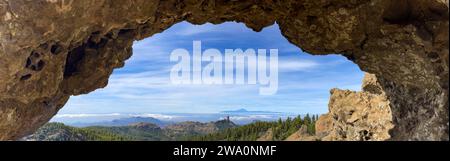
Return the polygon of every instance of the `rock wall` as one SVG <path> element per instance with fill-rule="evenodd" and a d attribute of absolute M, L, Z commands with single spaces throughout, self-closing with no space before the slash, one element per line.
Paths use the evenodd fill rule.
<path fill-rule="evenodd" d="M 324 114 L 321 116 L 319 118 L 316 122 L 315 127 L 315 136 L 320 140 L 331 140 L 324 137 L 327 137 L 333 129 L 333 121 L 329 113 L 326 114 Z"/>
<path fill-rule="evenodd" d="M 307 128 L 306 126 L 302 126 L 300 129 L 285 139 L 284 141 L 316 141 L 318 140 L 316 136 L 311 135 L 307 132 Z"/>
<path fill-rule="evenodd" d="M 379 85 L 375 76 L 367 73 L 363 82 L 363 91 L 359 92 L 335 89 L 331 90 L 331 96 L 329 104 L 329 113 L 320 117 L 316 124 L 316 135 L 322 139 L 320 140 L 331 141 L 341 140 L 354 141 L 381 141 L 391 139 L 389 132 L 394 127 L 392 117 L 392 113 L 389 100 L 387 98 L 385 93 Z"/>
<path fill-rule="evenodd" d="M 16 139 L 31 133 L 50 119 L 63 106 L 70 96 L 85 94 L 107 85 L 109 76 L 113 70 L 124 65 L 124 61 L 132 55 L 131 45 L 133 41 L 149 37 L 166 29 L 174 24 L 185 20 L 195 24 L 210 22 L 216 24 L 228 21 L 235 21 L 244 23 L 255 31 L 259 31 L 268 26 L 278 22 L 283 35 L 292 43 L 313 55 L 340 54 L 359 65 L 362 70 L 376 75 L 390 102 L 394 127 L 391 133 L 391 138 L 397 140 L 448 140 L 448 54 L 449 0 L 330 0 L 326 1 L 308 0 L 190 0 L 183 1 L 173 0 L 35 0 L 0 0 L 0 140 Z"/>

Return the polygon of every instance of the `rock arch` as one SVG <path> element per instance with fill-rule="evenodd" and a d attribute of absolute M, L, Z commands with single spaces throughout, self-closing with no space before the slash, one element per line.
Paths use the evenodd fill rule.
<path fill-rule="evenodd" d="M 292 43 L 312 54 L 320 55 L 334 53 L 342 54 L 355 63 L 363 70 L 376 75 L 390 102 L 395 126 L 391 133 L 392 140 L 448 140 L 448 103 L 449 49 L 448 39 L 449 15 L 448 0 L 331 0 L 327 1 L 311 0 L 247 0 L 169 0 L 165 1 L 151 0 L 0 0 L 0 140 L 16 139 L 32 132 L 45 123 L 63 106 L 70 96 L 85 94 L 107 85 L 108 78 L 114 68 L 122 67 L 125 60 L 132 55 L 131 45 L 134 40 L 139 40 L 163 31 L 174 24 L 185 20 L 195 24 L 210 22 L 216 24 L 228 21 L 242 22 L 255 31 L 259 31 L 275 22 L 279 24 L 283 35 Z"/>

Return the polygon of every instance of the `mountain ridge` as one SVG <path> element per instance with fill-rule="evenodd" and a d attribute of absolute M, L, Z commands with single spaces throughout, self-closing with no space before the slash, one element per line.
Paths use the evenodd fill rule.
<path fill-rule="evenodd" d="M 134 122 L 124 126 L 101 126 L 75 127 L 69 126 L 62 123 L 49 123 L 40 128 L 33 134 L 25 137 L 19 140 L 26 141 L 119 141 L 123 140 L 136 141 L 172 141 L 196 135 L 203 135 L 211 133 L 219 132 L 228 128 L 237 127 L 237 125 L 228 120 L 220 120 L 218 121 L 205 123 L 192 121 L 173 124 L 165 127 L 161 127 L 155 124 L 147 122 Z"/>
<path fill-rule="evenodd" d="M 161 127 L 163 127 L 171 123 L 172 122 L 164 121 L 151 117 L 144 117 L 138 116 L 136 117 L 130 117 L 120 118 L 109 121 L 92 122 L 88 123 L 79 122 L 73 123 L 67 123 L 67 125 L 78 127 L 82 127 L 99 126 L 108 126 L 106 127 L 115 126 L 125 126 L 129 125 L 133 123 L 150 123 L 155 124 Z"/>

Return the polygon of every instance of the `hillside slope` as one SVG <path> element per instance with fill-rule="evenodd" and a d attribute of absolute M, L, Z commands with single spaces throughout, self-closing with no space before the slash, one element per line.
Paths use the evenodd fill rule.
<path fill-rule="evenodd" d="M 193 122 L 184 122 L 172 125 L 165 128 L 162 128 L 157 125 L 150 123 L 139 122 L 130 124 L 126 126 L 95 126 L 79 128 L 65 125 L 62 123 L 48 123 L 42 127 L 32 135 L 19 139 L 25 141 L 160 141 L 183 140 L 188 137 L 220 132 L 226 129 L 237 127 L 233 122 L 225 120 L 207 123 Z"/>

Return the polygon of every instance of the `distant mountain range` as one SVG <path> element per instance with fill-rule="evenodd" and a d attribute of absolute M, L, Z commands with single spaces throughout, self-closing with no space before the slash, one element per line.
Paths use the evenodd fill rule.
<path fill-rule="evenodd" d="M 163 127 L 177 123 L 192 121 L 203 122 L 205 123 L 228 118 L 235 123 L 239 125 L 243 125 L 258 121 L 274 121 L 280 119 L 278 118 L 284 119 L 297 116 L 296 114 L 268 111 L 253 111 L 242 108 L 241 109 L 224 111 L 213 113 L 162 113 L 158 114 L 152 113 L 139 113 L 129 114 L 125 113 L 99 114 L 61 114 L 51 120 L 51 122 L 60 122 L 70 126 L 78 127 L 101 126 L 125 126 L 135 122 L 151 123 Z"/>
<path fill-rule="evenodd" d="M 237 125 L 228 120 L 224 120 L 206 123 L 196 122 L 183 122 L 169 125 L 163 128 L 155 124 L 147 122 L 138 122 L 141 121 L 156 121 L 152 119 L 136 117 L 136 118 L 121 119 L 106 123 L 105 124 L 109 126 L 102 126 L 76 127 L 68 126 L 62 123 L 49 123 L 40 128 L 32 135 L 22 138 L 23 141 L 120 141 L 124 140 L 131 141 L 159 141 L 182 140 L 188 137 L 200 135 L 204 135 L 219 132 L 229 128 L 237 127 Z M 113 126 L 110 126 L 114 124 L 124 124 L 126 123 L 131 123 L 127 125 Z"/>
<path fill-rule="evenodd" d="M 130 117 L 128 118 L 121 118 L 110 121 L 95 122 L 87 123 L 77 122 L 79 123 L 72 123 L 68 125 L 78 127 L 101 126 L 105 126 L 107 127 L 114 126 L 126 126 L 135 123 L 149 123 L 154 124 L 160 127 L 163 127 L 169 124 L 171 124 L 171 122 L 162 121 L 158 119 L 150 117 Z"/>
<path fill-rule="evenodd" d="M 20 139 L 23 141 L 279 141 L 284 140 L 295 141 L 300 140 L 307 141 L 312 141 L 318 139 L 314 136 L 315 130 L 315 122 L 319 116 L 301 118 L 303 117 L 299 116 L 285 120 L 271 121 L 258 121 L 248 124 L 239 126 L 228 119 L 204 123 L 191 121 L 169 124 L 164 127 L 159 126 L 153 123 L 139 121 L 156 121 L 152 118 L 144 118 L 138 117 L 112 121 L 106 125 L 121 124 L 120 126 L 100 126 L 78 127 L 69 126 L 62 123 L 49 123 L 40 128 L 34 134 Z M 121 125 L 126 123 L 131 123 L 127 125 Z"/>
<path fill-rule="evenodd" d="M 242 109 L 227 111 L 222 111 L 219 113 L 228 114 L 273 114 L 282 113 L 280 112 L 264 111 L 250 111 L 243 108 L 240 108 Z"/>

